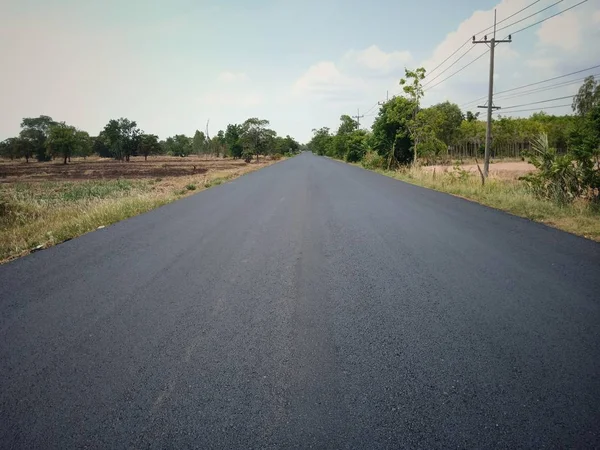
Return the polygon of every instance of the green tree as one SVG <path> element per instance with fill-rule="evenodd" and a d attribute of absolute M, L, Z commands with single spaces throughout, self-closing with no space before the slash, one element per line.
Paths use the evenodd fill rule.
<path fill-rule="evenodd" d="M 264 154 L 268 144 L 269 139 L 272 137 L 272 131 L 266 128 L 269 124 L 268 120 L 253 118 L 248 118 L 242 125 L 242 141 L 245 150 L 251 152 L 256 156 L 257 162 L 259 159 L 259 155 Z"/>
<path fill-rule="evenodd" d="M 581 116 L 584 116 L 596 106 L 600 103 L 600 83 L 596 82 L 593 75 L 585 78 L 584 82 L 573 99 L 572 110 Z"/>
<path fill-rule="evenodd" d="M 358 129 L 350 133 L 347 138 L 346 143 L 346 148 L 345 157 L 346 161 L 351 162 L 358 162 L 362 160 L 365 155 L 367 151 L 368 146 L 367 145 L 368 135 L 367 131 Z"/>
<path fill-rule="evenodd" d="M 226 130 L 224 134 L 224 139 L 229 155 L 235 159 L 241 158 L 244 149 L 241 140 L 241 138 L 243 131 L 242 125 L 234 124 L 228 124 Z"/>
<path fill-rule="evenodd" d="M 50 158 L 46 151 L 46 140 L 49 134 L 49 129 L 57 123 L 49 116 L 44 115 L 34 118 L 23 118 L 21 125 L 22 130 L 19 136 L 28 142 L 27 147 L 35 154 L 38 161 L 48 161 Z"/>
<path fill-rule="evenodd" d="M 332 144 L 333 138 L 328 127 L 323 127 L 319 129 L 312 129 L 313 136 L 307 145 L 310 150 L 314 153 L 321 155 L 325 155 L 329 153 L 329 150 Z"/>
<path fill-rule="evenodd" d="M 414 110 L 414 102 L 404 97 L 396 96 L 383 104 L 372 126 L 372 133 L 371 140 L 372 148 L 382 157 L 386 160 L 386 165 L 389 169 L 394 167 L 399 164 L 408 164 L 412 160 L 413 142 L 408 130 L 407 123 L 412 117 Z"/>
<path fill-rule="evenodd" d="M 30 158 L 33 156 L 34 148 L 33 142 L 20 136 L 18 137 L 8 138 L 0 144 L 0 156 L 10 158 L 11 160 L 17 158 L 25 158 L 28 164 Z"/>
<path fill-rule="evenodd" d="M 407 123 L 409 132 L 410 132 L 413 138 L 414 151 L 413 152 L 413 164 L 417 163 L 418 148 L 419 142 L 418 136 L 419 132 L 416 128 L 416 117 L 419 110 L 420 101 L 424 94 L 422 83 L 426 73 L 425 68 L 421 67 L 414 70 L 405 69 L 405 78 L 400 79 L 400 84 L 407 95 L 413 104 L 413 119 Z"/>
<path fill-rule="evenodd" d="M 204 133 L 202 131 L 196 130 L 196 131 L 193 138 L 192 144 L 193 152 L 199 155 L 205 153 L 207 148 L 206 143 L 206 137 Z"/>
<path fill-rule="evenodd" d="M 149 155 L 156 154 L 160 152 L 161 148 L 158 141 L 158 136 L 151 134 L 141 134 L 140 137 L 139 150 L 140 154 L 144 156 L 146 161 Z"/>
<path fill-rule="evenodd" d="M 49 130 L 47 142 L 47 146 L 49 153 L 53 156 L 59 156 L 63 158 L 63 164 L 67 164 L 68 159 L 79 152 L 83 153 L 87 152 L 87 148 L 90 144 L 89 135 L 85 132 L 78 130 L 73 126 L 69 126 L 62 121 L 52 126 Z"/>
<path fill-rule="evenodd" d="M 129 161 L 131 156 L 136 154 L 139 144 L 141 132 L 136 122 L 125 118 L 121 118 L 117 120 L 113 119 L 104 127 L 103 135 L 114 158 L 121 161 Z"/>
<path fill-rule="evenodd" d="M 437 138 L 446 144 L 447 147 L 455 144 L 459 136 L 461 123 L 464 119 L 464 116 L 458 105 L 447 101 L 435 105 L 429 108 L 439 113 L 437 128 L 435 131 Z"/>
<path fill-rule="evenodd" d="M 193 139 L 186 136 L 181 134 L 170 137 L 166 139 L 165 146 L 168 154 L 174 156 L 185 157 L 191 154 L 193 149 L 192 140 Z"/>
<path fill-rule="evenodd" d="M 418 152 L 420 156 L 426 158 L 429 162 L 436 161 L 441 154 L 445 154 L 447 150 L 447 146 L 443 140 L 438 137 L 445 124 L 446 117 L 444 117 L 444 113 L 437 108 L 431 108 L 421 109 L 417 114 L 415 119 L 411 121 L 412 133 L 415 144 L 414 152 Z M 418 151 L 415 143 L 419 143 Z"/>

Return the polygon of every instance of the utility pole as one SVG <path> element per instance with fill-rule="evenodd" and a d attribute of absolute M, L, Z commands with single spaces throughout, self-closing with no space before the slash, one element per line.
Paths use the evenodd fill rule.
<path fill-rule="evenodd" d="M 488 98 L 487 105 L 483 106 L 478 106 L 478 108 L 487 108 L 487 119 L 486 138 L 484 164 L 483 174 L 484 178 L 488 178 L 491 147 L 492 117 L 492 110 L 501 108 L 493 105 L 493 93 L 494 71 L 494 62 L 495 46 L 500 43 L 508 43 L 512 42 L 510 34 L 506 40 L 496 40 L 496 10 L 494 10 L 494 31 L 493 38 L 488 41 L 486 34 L 483 40 L 476 41 L 475 35 L 473 38 L 473 44 L 487 44 L 490 48 L 490 68 L 489 75 Z"/>
<path fill-rule="evenodd" d="M 386 100 L 385 102 L 381 101 L 378 102 L 378 105 L 381 106 L 388 102 L 389 100 L 389 91 L 390 90 L 386 91 Z"/>
<path fill-rule="evenodd" d="M 360 129 L 360 119 L 364 117 L 364 115 L 360 115 L 360 112 L 358 108 L 357 111 L 357 115 L 352 117 L 357 120 L 358 125 L 358 129 Z"/>

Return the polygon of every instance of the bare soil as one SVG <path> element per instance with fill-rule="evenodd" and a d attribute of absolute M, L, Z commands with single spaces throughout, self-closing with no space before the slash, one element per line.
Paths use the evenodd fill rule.
<path fill-rule="evenodd" d="M 490 176 L 505 179 L 516 179 L 531 172 L 535 171 L 535 167 L 531 164 L 525 161 L 512 161 L 510 162 L 494 162 L 489 165 Z M 430 172 L 435 171 L 439 173 L 454 171 L 454 167 L 449 165 L 434 165 L 423 167 L 423 170 Z M 464 164 L 459 166 L 464 170 L 478 174 L 477 164 Z M 483 164 L 480 160 L 480 166 L 483 170 Z"/>
<path fill-rule="evenodd" d="M 202 174 L 207 172 L 228 171 L 232 169 L 240 169 L 257 164 L 255 159 L 250 163 L 239 160 L 193 156 L 189 156 L 184 158 L 167 156 L 150 156 L 146 162 L 143 157 L 133 157 L 130 162 L 122 162 L 107 158 L 90 157 L 86 158 L 73 158 L 69 164 L 65 165 L 60 161 L 40 162 L 32 161 L 27 163 L 23 160 L 0 160 L 0 183 L 48 181 L 76 181 L 98 179 L 117 179 L 121 178 L 134 179 L 140 179 L 170 177 L 179 177 Z M 265 158 L 261 158 L 261 164 Z"/>

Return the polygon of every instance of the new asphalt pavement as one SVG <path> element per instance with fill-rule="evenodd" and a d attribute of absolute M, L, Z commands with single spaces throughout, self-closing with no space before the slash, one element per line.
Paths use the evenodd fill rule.
<path fill-rule="evenodd" d="M 116 448 L 596 448 L 600 446 L 600 244 L 457 198 L 407 184 L 343 163 L 306 153 L 106 228 L 0 266 L 0 447 L 21 449 Z"/>

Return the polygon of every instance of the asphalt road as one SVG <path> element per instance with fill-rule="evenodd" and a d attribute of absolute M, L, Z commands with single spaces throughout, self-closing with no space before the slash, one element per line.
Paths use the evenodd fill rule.
<path fill-rule="evenodd" d="M 582 448 L 600 446 L 600 245 L 457 198 L 413 186 L 312 154 L 304 154 L 234 181 L 0 267 L 0 447 L 5 448 L 440 448 Z"/>

